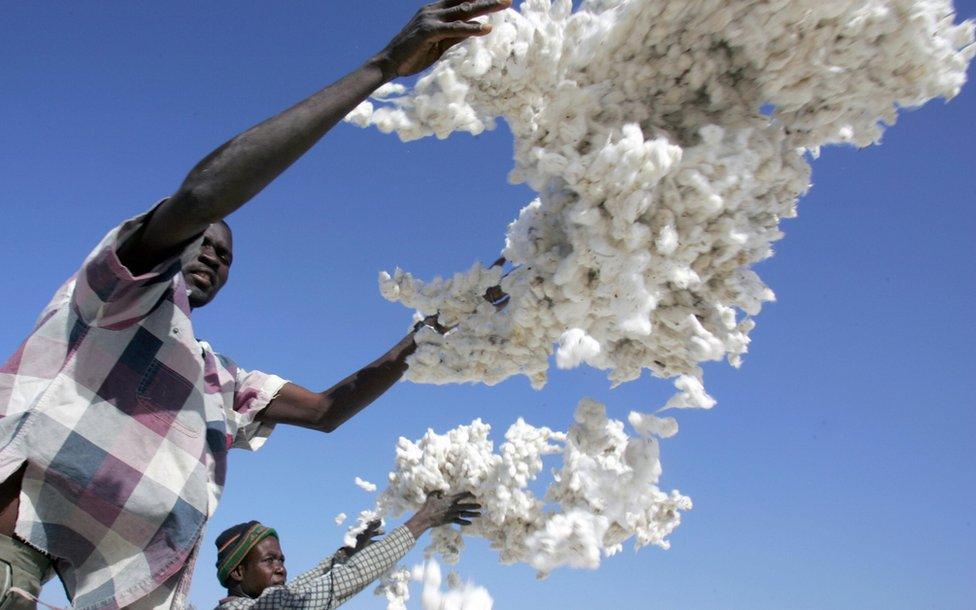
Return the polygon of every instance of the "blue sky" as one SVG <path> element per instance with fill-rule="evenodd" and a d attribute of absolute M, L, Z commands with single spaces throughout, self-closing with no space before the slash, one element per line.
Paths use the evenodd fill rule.
<path fill-rule="evenodd" d="M 679 412 L 680 434 L 662 443 L 663 489 L 679 488 L 696 502 L 666 550 L 626 550 L 595 572 L 561 571 L 540 582 L 525 566 L 501 566 L 484 544 L 474 540 L 459 569 L 490 590 L 498 608 L 971 608 L 976 595 L 976 418 L 973 303 L 976 292 L 975 90 L 971 82 L 955 100 L 905 113 L 878 148 L 827 150 L 814 164 L 813 189 L 784 227 L 787 236 L 758 270 L 779 298 L 759 315 L 750 353 L 740 371 L 721 365 L 706 366 L 706 384 L 720 403 L 710 412 Z M 12 353 L 51 294 L 109 228 L 173 191 L 194 162 L 232 135 L 334 80 L 384 45 L 416 8 L 411 2 L 380 0 L 368 3 L 4 3 L 0 31 L 0 207 L 0 253 L 8 269 L 0 352 Z M 376 272 L 399 265 L 423 277 L 465 269 L 475 260 L 492 261 L 502 245 L 504 228 L 533 194 L 504 180 L 512 159 L 508 131 L 402 144 L 393 136 L 340 124 L 322 143 L 232 218 L 237 255 L 230 283 L 214 304 L 194 314 L 197 333 L 246 367 L 273 371 L 312 388 L 325 388 L 385 350 L 409 327 L 409 312 L 379 297 Z M 210 608 L 220 595 L 214 575 L 213 538 L 226 526 L 255 517 L 278 528 L 293 575 L 338 546 L 343 532 L 331 518 L 367 507 L 373 498 L 353 485 L 355 475 L 380 483 L 392 464 L 395 440 L 484 418 L 500 435 L 517 418 L 564 429 L 580 396 L 593 396 L 620 419 L 632 408 L 653 409 L 670 395 L 670 384 L 648 377 L 612 391 L 599 371 L 554 371 L 548 387 L 536 393 L 522 377 L 493 387 L 400 385 L 332 436 L 281 427 L 261 452 L 233 455 L 225 496 L 208 529 L 191 596 L 197 607 Z M 348 608 L 382 608 L 382 601 L 364 592 Z M 961 17 L 976 17 L 976 0 L 955 2 Z M 58 585 L 48 585 L 42 599 L 63 604 Z"/>

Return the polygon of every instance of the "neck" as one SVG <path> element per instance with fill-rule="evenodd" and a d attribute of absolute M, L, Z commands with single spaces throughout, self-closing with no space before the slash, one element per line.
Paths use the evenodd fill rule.
<path fill-rule="evenodd" d="M 227 588 L 227 597 L 232 597 L 253 598 L 244 591 L 240 583 L 239 583 Z"/>

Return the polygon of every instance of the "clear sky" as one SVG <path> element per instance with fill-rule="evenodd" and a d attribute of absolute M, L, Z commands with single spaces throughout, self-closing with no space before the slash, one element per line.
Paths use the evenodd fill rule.
<path fill-rule="evenodd" d="M 459 569 L 492 592 L 498 608 L 973 608 L 976 598 L 976 380 L 974 304 L 976 297 L 976 87 L 970 82 L 957 99 L 905 113 L 878 148 L 828 150 L 814 163 L 813 186 L 771 259 L 757 269 L 779 297 L 759 315 L 750 354 L 738 372 L 723 364 L 706 366 L 706 384 L 719 403 L 711 412 L 678 412 L 681 433 L 662 443 L 663 489 L 677 488 L 695 500 L 667 551 L 651 547 L 614 556 L 598 572 L 562 571 L 541 582 L 525 566 L 501 566 L 486 545 L 474 540 Z M 135 3 L 3 2 L 0 26 L 0 253 L 7 269 L 0 360 L 14 350 L 51 294 L 111 227 L 172 192 L 195 162 L 230 136 L 336 79 L 383 46 L 420 4 L 398 0 L 364 2 L 197 2 Z M 231 220 L 237 253 L 230 284 L 212 305 L 194 314 L 197 333 L 244 366 L 273 372 L 321 390 L 382 352 L 407 330 L 410 312 L 379 297 L 376 272 L 401 266 L 423 277 L 465 269 L 475 260 L 492 261 L 502 247 L 504 228 L 533 194 L 507 184 L 512 139 L 503 126 L 492 133 L 402 144 L 394 137 L 343 124 Z M 517 417 L 565 430 L 577 400 L 586 394 L 606 403 L 612 416 L 656 408 L 670 395 L 671 384 L 647 377 L 612 391 L 598 370 L 554 371 L 546 389 L 534 392 L 523 377 L 490 387 L 399 385 L 357 418 L 330 436 L 282 426 L 260 452 L 233 454 L 226 493 L 208 529 L 190 597 L 199 608 L 211 608 L 221 593 L 215 580 L 213 539 L 225 526 L 256 518 L 279 529 L 292 575 L 338 547 L 344 530 L 331 521 L 340 511 L 353 515 L 373 500 L 352 483 L 357 475 L 381 484 L 393 462 L 395 440 L 484 418 L 500 435 Z M 382 600 L 364 592 L 349 608 L 383 608 Z M 961 17 L 976 18 L 976 0 L 956 1 Z M 56 583 L 41 596 L 51 603 L 64 603 Z"/>

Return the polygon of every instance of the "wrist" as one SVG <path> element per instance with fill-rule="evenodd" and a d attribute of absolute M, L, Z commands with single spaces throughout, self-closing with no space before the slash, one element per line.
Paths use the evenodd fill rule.
<path fill-rule="evenodd" d="M 388 54 L 384 51 L 375 55 L 368 60 L 365 65 L 368 68 L 376 70 L 382 75 L 382 79 L 384 83 L 391 81 L 399 76 L 396 66 Z"/>
<path fill-rule="evenodd" d="M 410 532 L 413 536 L 415 540 L 418 540 L 426 530 L 430 528 L 430 525 L 427 519 L 420 514 L 416 514 L 403 524 Z"/>

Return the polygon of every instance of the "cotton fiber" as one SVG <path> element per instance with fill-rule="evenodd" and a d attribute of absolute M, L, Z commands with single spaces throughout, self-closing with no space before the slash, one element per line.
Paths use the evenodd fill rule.
<path fill-rule="evenodd" d="M 645 372 L 674 382 L 676 392 L 665 408 L 710 408 L 716 403 L 703 384 L 701 363 L 724 359 L 737 368 L 747 352 L 756 314 L 775 296 L 751 267 L 773 255 L 773 243 L 783 237 L 779 222 L 795 216 L 798 199 L 810 186 L 810 162 L 825 144 L 876 145 L 901 110 L 958 94 L 975 51 L 973 23 L 957 24 L 950 0 L 584 0 L 574 13 L 570 0 L 524 0 L 519 7 L 490 15 L 493 32 L 454 47 L 410 90 L 389 86 L 351 112 L 347 120 L 410 140 L 459 132 L 478 134 L 504 119 L 515 138 L 511 183 L 526 183 L 539 194 L 509 224 L 502 253 L 507 267 L 475 265 L 450 277 L 423 281 L 400 269 L 379 275 L 382 296 L 416 310 L 419 319 L 436 313 L 447 334 L 426 327 L 418 331 L 406 378 L 422 383 L 497 382 L 523 374 L 536 389 L 545 384 L 552 355 L 561 369 L 585 364 L 606 371 L 613 384 L 635 380 Z M 676 419 L 632 411 L 628 419 L 636 434 L 627 435 L 623 422 L 608 419 L 601 404 L 585 399 L 578 405 L 573 426 L 565 433 L 515 422 L 496 451 L 484 421 L 398 444 L 395 468 L 375 510 L 361 514 L 359 527 L 373 517 L 416 509 L 429 491 L 473 491 L 484 506 L 484 516 L 464 533 L 487 538 L 504 563 L 525 562 L 545 574 L 559 567 L 594 568 L 626 543 L 663 546 L 692 501 L 676 491 L 660 491 L 659 440 L 677 433 Z M 463 548 L 463 537 L 450 527 L 433 531 L 431 549 L 452 565 Z M 560 461 L 543 498 L 530 491 L 547 456 Z M 392 607 L 402 603 L 409 573 L 398 573 L 384 588 Z M 497 286 L 510 297 L 500 310 L 483 296 Z"/>
<path fill-rule="evenodd" d="M 387 489 L 380 494 L 374 509 L 363 511 L 347 539 L 377 517 L 394 517 L 418 510 L 431 492 L 457 493 L 471 491 L 482 506 L 482 516 L 464 529 L 464 534 L 486 538 L 503 563 L 523 562 L 535 568 L 541 577 L 560 567 L 597 569 L 603 558 L 617 553 L 629 539 L 636 548 L 651 544 L 668 549 L 667 536 L 679 525 L 681 512 L 691 508 L 691 500 L 677 491 L 665 492 L 656 487 L 661 473 L 658 438 L 675 433 L 674 421 L 650 416 L 638 421 L 638 436 L 627 435 L 624 422 L 608 419 L 604 405 L 585 398 L 577 405 L 573 424 L 566 433 L 531 425 L 520 419 L 507 430 L 504 441 L 496 447 L 490 436 L 491 428 L 479 419 L 440 435 L 430 430 L 417 442 L 399 438 L 394 469 L 389 473 Z M 465 544 L 460 532 L 450 527 L 432 529 L 428 555 L 436 554 L 449 566 L 457 563 Z M 392 608 L 400 608 L 405 600 L 408 579 L 402 574 L 394 574 L 380 591 L 389 598 Z M 553 456 L 552 475 L 540 497 L 533 491 L 547 456 Z"/>
<path fill-rule="evenodd" d="M 899 108 L 918 106 L 935 97 L 951 98 L 959 91 L 974 53 L 972 23 L 955 24 L 952 3 L 938 0 L 585 0 L 575 13 L 569 0 L 525 0 L 520 7 L 492 15 L 493 32 L 453 48 L 409 92 L 389 86 L 349 115 L 349 121 L 396 133 L 405 140 L 462 131 L 477 135 L 503 117 L 516 139 L 512 182 L 526 182 L 540 194 L 509 226 L 502 255 L 515 266 L 509 273 L 479 265 L 445 280 L 422 281 L 401 270 L 379 277 L 383 295 L 429 315 L 437 313 L 451 333 L 421 330 L 407 376 L 423 383 L 481 382 L 491 384 L 520 373 L 536 387 L 543 386 L 555 345 L 560 368 L 585 364 L 606 370 L 614 384 L 635 379 L 645 370 L 658 377 L 682 379 L 674 406 L 710 406 L 714 402 L 687 378 L 701 382 L 700 362 L 725 359 L 737 367 L 748 348 L 752 319 L 774 295 L 750 267 L 773 254 L 772 243 L 783 237 L 779 221 L 795 216 L 797 199 L 811 183 L 808 160 L 827 144 L 867 145 L 879 142 L 884 126 L 894 123 Z M 481 297 L 494 284 L 512 297 L 501 312 Z"/>

